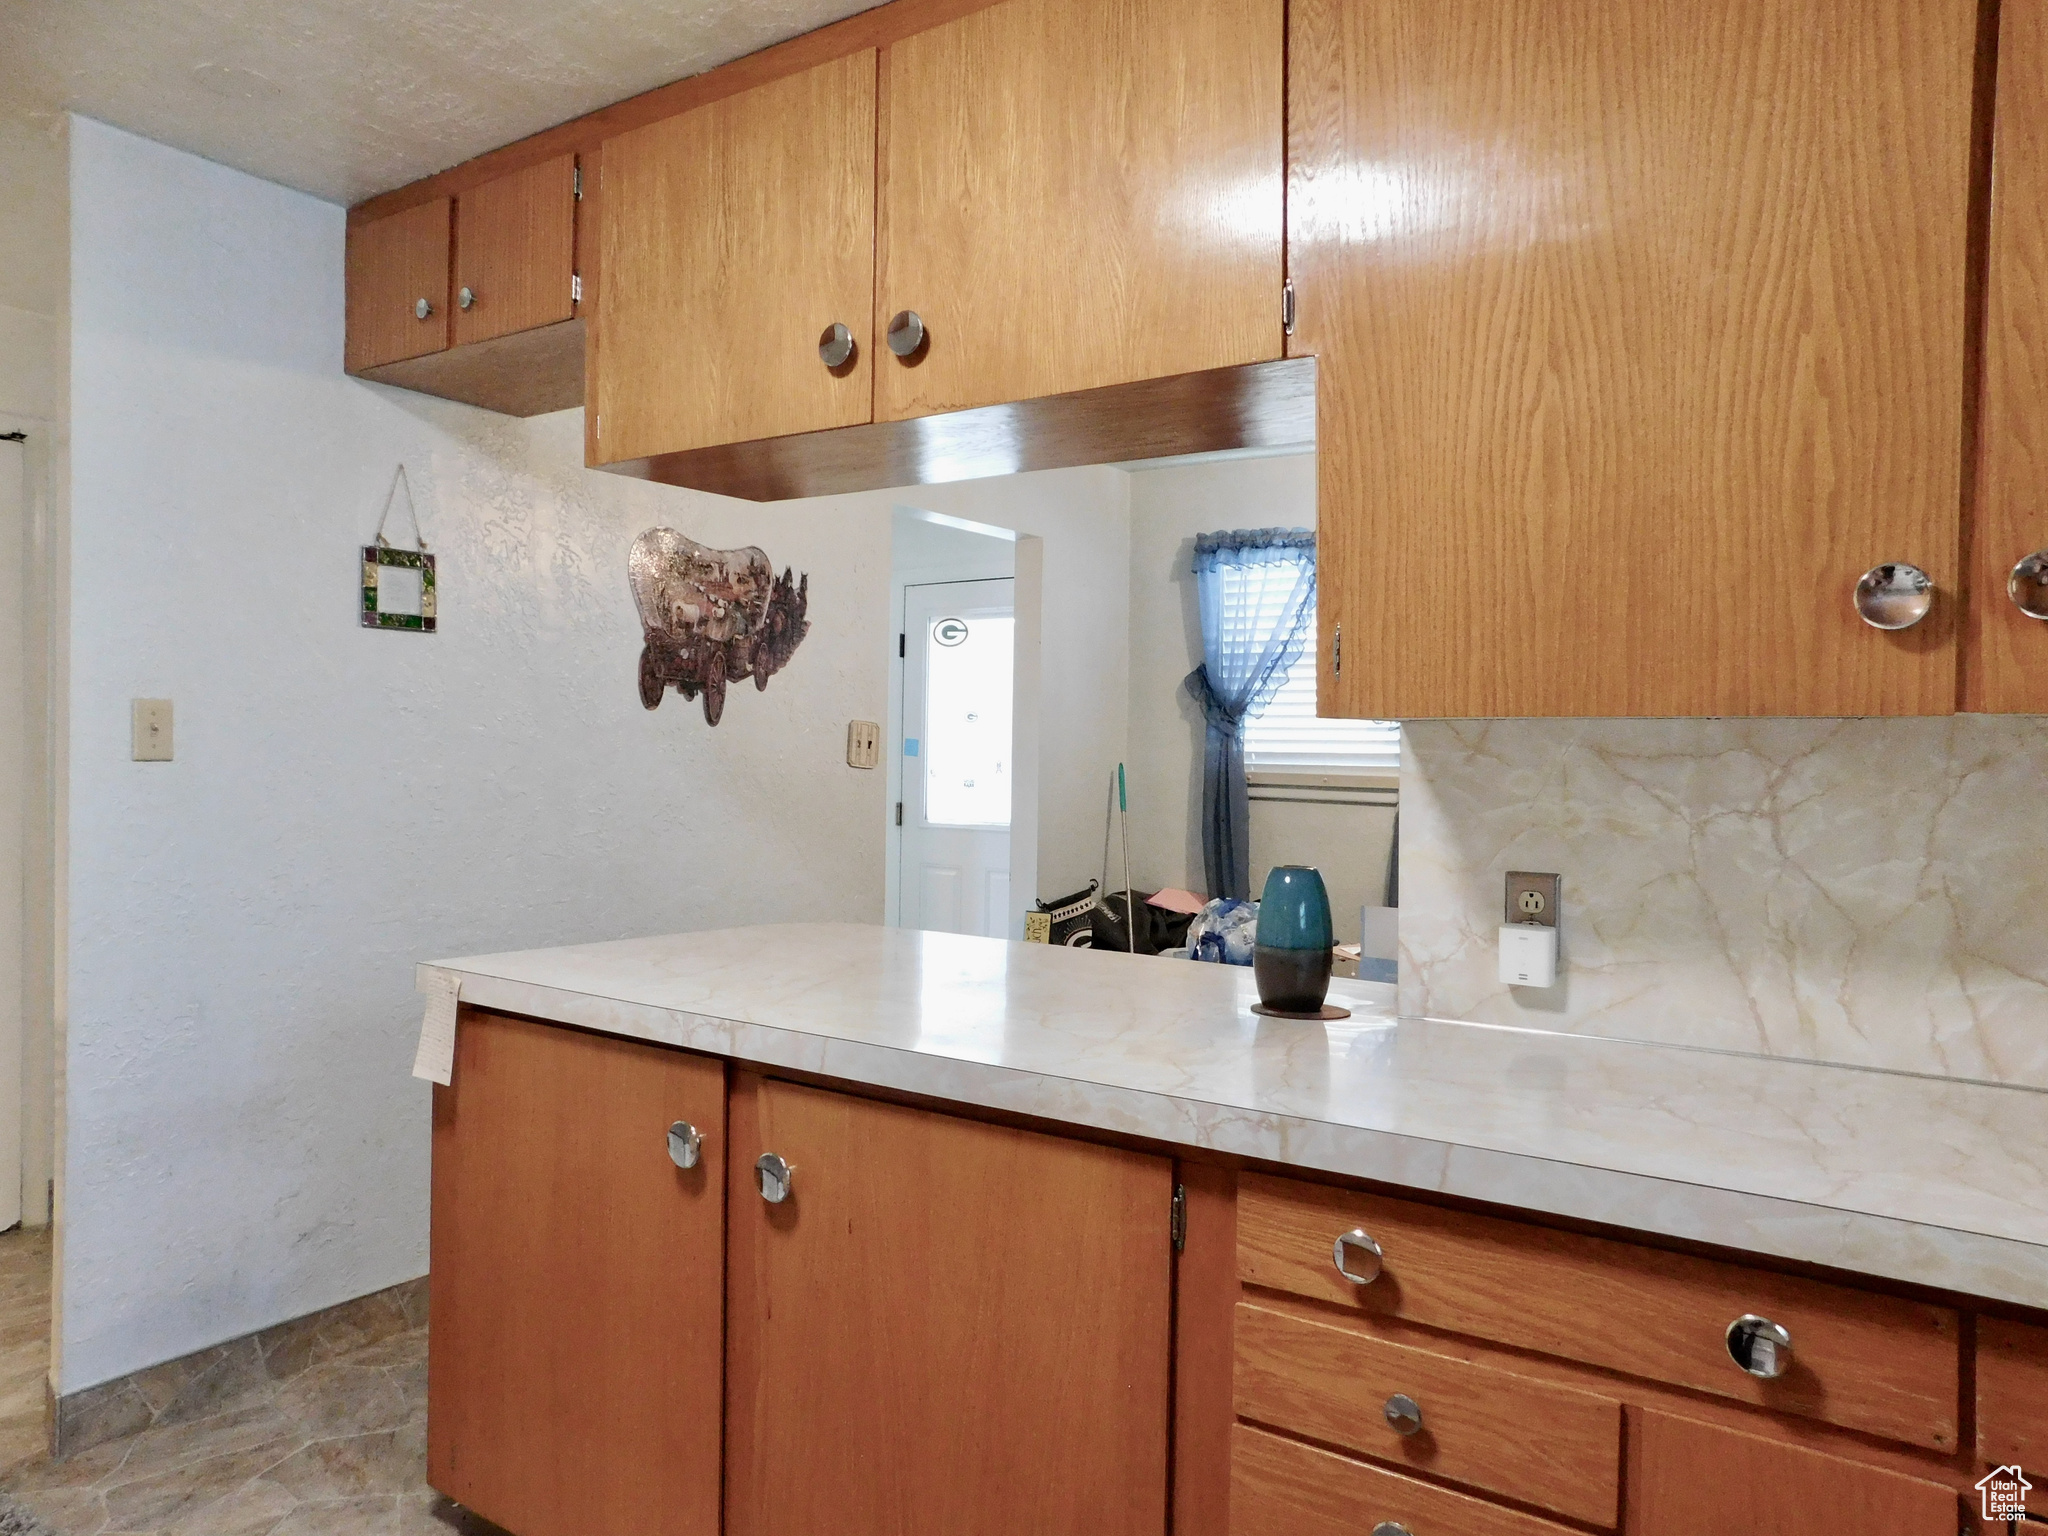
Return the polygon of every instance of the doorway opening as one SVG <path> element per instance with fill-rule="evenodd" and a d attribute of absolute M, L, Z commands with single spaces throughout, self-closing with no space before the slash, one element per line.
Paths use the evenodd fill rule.
<path fill-rule="evenodd" d="M 1011 937 L 1014 900 L 1012 842 L 1018 786 L 1017 688 L 1019 645 L 1015 534 L 905 509 L 896 514 L 892 540 L 893 671 L 889 733 L 890 785 L 888 912 L 894 926 L 993 937 Z"/>

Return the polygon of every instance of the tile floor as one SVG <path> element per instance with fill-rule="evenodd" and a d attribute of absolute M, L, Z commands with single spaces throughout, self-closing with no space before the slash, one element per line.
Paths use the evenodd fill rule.
<path fill-rule="evenodd" d="M 448 1503 L 425 1484 L 426 1331 L 415 1328 L 310 1367 L 284 1383 L 267 1383 L 222 1403 L 208 1416 L 142 1430 L 53 1464 L 35 1448 L 43 1433 L 42 1379 L 47 1347 L 30 1325 L 38 1315 L 44 1339 L 48 1329 L 48 1247 L 46 1235 L 0 1236 L 0 1457 L 13 1464 L 0 1482 L 0 1531 L 53 1536 L 503 1536 L 497 1528 Z M 16 1353 L 21 1353 L 33 1380 L 32 1437 L 21 1433 Z"/>

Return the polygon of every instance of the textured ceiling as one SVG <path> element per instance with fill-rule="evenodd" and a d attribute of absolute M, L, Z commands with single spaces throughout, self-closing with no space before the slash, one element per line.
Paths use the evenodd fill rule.
<path fill-rule="evenodd" d="M 873 0 L 395 0 L 0 0 L 0 111 L 38 115 L 71 110 L 336 202 L 351 203 L 642 90 L 692 74 L 862 9 Z"/>

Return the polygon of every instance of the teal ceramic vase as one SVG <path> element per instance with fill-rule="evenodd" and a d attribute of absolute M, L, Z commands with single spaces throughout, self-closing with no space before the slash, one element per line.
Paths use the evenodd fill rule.
<path fill-rule="evenodd" d="M 1279 1013 L 1317 1015 L 1323 1008 L 1332 971 L 1333 924 L 1327 891 L 1318 869 L 1304 866 L 1275 866 L 1268 875 L 1260 903 L 1254 953 L 1256 982 L 1262 1006 Z"/>

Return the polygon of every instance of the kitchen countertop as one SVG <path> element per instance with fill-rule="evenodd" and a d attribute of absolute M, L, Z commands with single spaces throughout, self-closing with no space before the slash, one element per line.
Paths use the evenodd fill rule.
<path fill-rule="evenodd" d="M 1352 1019 L 1323 1025 L 1258 1017 L 1249 969 L 858 925 L 811 924 L 753 927 L 441 961 L 420 967 L 459 975 L 464 1002 L 774 1067 L 1311 1170 L 1364 1178 L 2048 1309 L 2048 1092 L 1511 1028 L 1395 1017 L 1393 986 L 1336 980 L 1331 999 L 1353 1009 Z"/>

